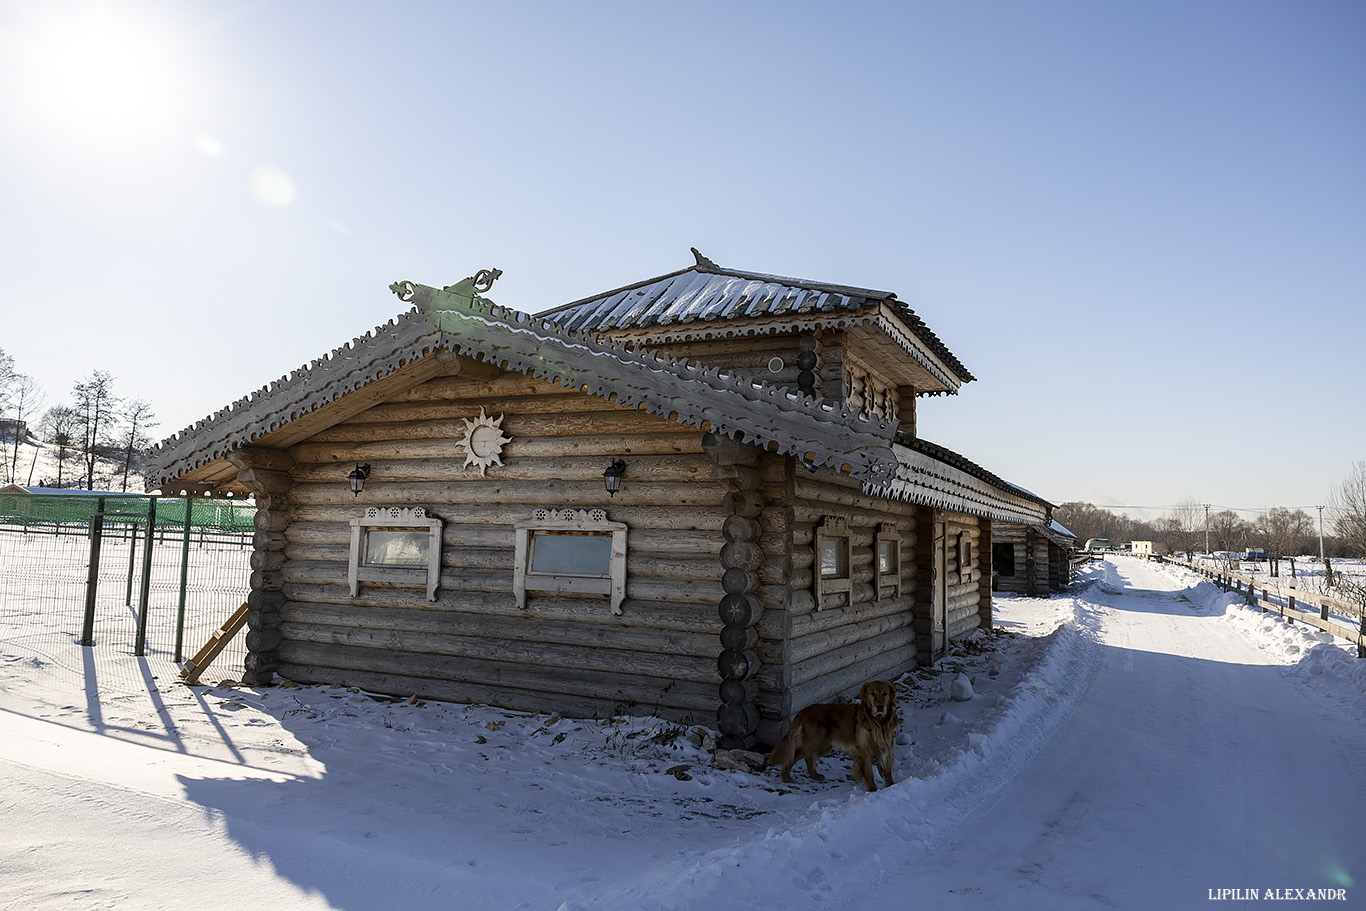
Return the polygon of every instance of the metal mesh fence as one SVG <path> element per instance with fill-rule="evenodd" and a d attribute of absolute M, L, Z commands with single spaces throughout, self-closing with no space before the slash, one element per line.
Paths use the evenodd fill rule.
<path fill-rule="evenodd" d="M 163 654 L 179 662 L 196 651 L 248 596 L 254 506 L 244 501 L 85 495 L 50 496 L 0 493 L 0 611 L 12 636 L 50 636 L 53 631 L 101 649 L 118 649 L 130 654 Z M 210 675 L 240 675 L 245 654 L 244 636 L 239 634 L 216 661 Z"/>

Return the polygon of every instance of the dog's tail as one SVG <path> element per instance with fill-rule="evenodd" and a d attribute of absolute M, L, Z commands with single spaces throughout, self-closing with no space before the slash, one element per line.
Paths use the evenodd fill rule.
<path fill-rule="evenodd" d="M 796 760 L 796 755 L 800 742 L 800 726 L 794 723 L 783 736 L 768 756 L 766 768 L 778 767 L 784 770 L 789 770 Z"/>

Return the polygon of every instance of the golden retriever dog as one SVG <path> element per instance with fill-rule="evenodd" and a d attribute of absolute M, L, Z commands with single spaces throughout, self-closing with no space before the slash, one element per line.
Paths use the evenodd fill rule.
<path fill-rule="evenodd" d="M 872 767 L 876 764 L 887 787 L 895 783 L 893 775 L 895 737 L 899 724 L 894 685 L 884 681 L 870 681 L 861 686 L 858 704 L 815 704 L 801 710 L 768 759 L 768 766 L 781 765 L 781 779 L 791 783 L 790 770 L 796 762 L 805 761 L 810 777 L 819 782 L 825 778 L 816 771 L 816 762 L 838 746 L 853 757 L 852 778 L 863 780 L 867 792 L 877 790 Z"/>

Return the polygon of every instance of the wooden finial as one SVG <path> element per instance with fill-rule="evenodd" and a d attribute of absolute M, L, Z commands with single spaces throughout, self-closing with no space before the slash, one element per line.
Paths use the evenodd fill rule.
<path fill-rule="evenodd" d="M 702 254 L 694 247 L 690 248 L 696 260 L 696 267 L 705 271 L 721 271 L 717 265 Z"/>

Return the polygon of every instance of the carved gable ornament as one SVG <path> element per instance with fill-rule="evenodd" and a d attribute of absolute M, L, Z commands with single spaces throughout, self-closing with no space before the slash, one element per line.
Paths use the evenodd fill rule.
<path fill-rule="evenodd" d="M 501 427 L 504 416 L 501 412 L 497 419 L 490 418 L 481 405 L 479 417 L 472 419 L 463 419 L 466 426 L 463 442 L 466 452 L 464 467 L 477 467 L 481 477 L 485 477 L 487 468 L 493 465 L 502 466 L 501 456 L 503 447 L 512 440 L 503 431 Z"/>

